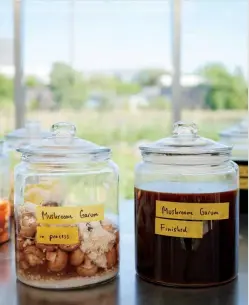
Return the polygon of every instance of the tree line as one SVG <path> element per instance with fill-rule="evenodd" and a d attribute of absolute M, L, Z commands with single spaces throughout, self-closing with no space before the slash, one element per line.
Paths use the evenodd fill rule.
<path fill-rule="evenodd" d="M 118 96 L 127 97 L 138 94 L 146 87 L 156 87 L 160 86 L 159 82 L 160 76 L 170 73 L 161 69 L 147 69 L 139 71 L 133 76 L 132 80 L 124 81 L 118 74 L 114 76 L 96 75 L 89 77 L 71 67 L 67 64 L 58 62 L 53 64 L 49 77 L 49 84 L 45 84 L 40 80 L 33 76 L 26 77 L 25 83 L 27 90 L 38 89 L 42 91 L 45 87 L 51 94 L 55 108 L 58 109 L 68 107 L 79 109 L 84 107 L 89 99 L 93 99 L 98 101 L 100 106 L 104 108 L 111 107 L 111 103 L 114 103 Z M 220 64 L 210 64 L 197 71 L 197 74 L 204 78 L 206 89 L 204 99 L 204 107 L 212 110 L 225 109 L 247 109 L 247 82 L 241 70 L 237 69 L 232 73 L 224 66 Z M 13 79 L 0 74 L 0 108 L 13 103 Z M 161 96 L 151 101 L 151 105 L 155 105 L 160 108 L 165 105 L 167 99 Z M 33 101 L 34 108 L 39 106 L 36 101 Z"/>

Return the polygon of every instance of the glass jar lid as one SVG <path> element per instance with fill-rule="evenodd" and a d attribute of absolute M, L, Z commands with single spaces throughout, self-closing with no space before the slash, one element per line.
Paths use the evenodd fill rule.
<path fill-rule="evenodd" d="M 39 122 L 37 121 L 27 121 L 24 127 L 24 128 L 17 129 L 6 135 L 5 138 L 8 144 L 12 147 L 17 148 L 23 145 L 28 145 L 32 140 L 41 139 L 49 136 L 50 132 L 42 130 Z"/>
<path fill-rule="evenodd" d="M 107 147 L 103 147 L 89 141 L 76 137 L 76 128 L 73 124 L 65 122 L 60 122 L 53 125 L 51 129 L 51 136 L 48 137 L 39 142 L 32 145 L 21 147 L 16 150 L 29 157 L 38 157 L 47 159 L 52 157 L 55 162 L 57 157 L 61 162 L 61 157 L 63 160 L 77 158 L 84 155 L 92 155 L 94 156 L 102 154 L 100 153 L 105 153 L 109 154 L 111 150 Z"/>
<path fill-rule="evenodd" d="M 233 147 L 232 158 L 236 161 L 247 161 L 248 159 L 248 119 L 246 119 L 241 122 L 240 123 L 235 125 L 220 133 L 220 141 L 225 144 L 229 145 L 233 145 Z"/>
<path fill-rule="evenodd" d="M 204 138 L 199 136 L 198 133 L 197 125 L 193 123 L 188 124 L 181 122 L 176 122 L 173 127 L 173 132 L 172 136 L 165 138 L 159 140 L 150 144 L 144 145 L 139 147 L 142 153 L 151 153 L 162 154 L 171 156 L 188 155 L 204 155 L 208 154 L 215 155 L 219 154 L 226 155 L 230 155 L 231 153 L 232 147 L 221 144 L 210 139 Z"/>
<path fill-rule="evenodd" d="M 244 120 L 238 124 L 237 124 L 226 130 L 221 132 L 220 135 L 222 137 L 226 137 L 231 138 L 238 139 L 238 137 L 240 138 L 244 138 L 248 139 L 248 120 L 246 119 Z"/>

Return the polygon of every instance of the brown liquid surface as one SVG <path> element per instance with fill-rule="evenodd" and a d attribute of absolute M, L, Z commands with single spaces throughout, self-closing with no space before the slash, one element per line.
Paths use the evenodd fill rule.
<path fill-rule="evenodd" d="M 139 276 L 150 281 L 167 285 L 184 286 L 199 286 L 214 285 L 226 282 L 236 277 L 238 268 L 237 264 L 238 254 L 238 216 L 237 191 L 193 194 L 190 193 L 184 194 L 155 192 L 142 190 L 135 188 L 135 226 L 136 248 L 136 269 Z M 177 202 L 202 203 L 229 202 L 229 219 L 223 220 L 208 221 L 208 232 L 200 239 L 174 237 L 157 235 L 155 233 L 155 214 L 156 200 Z"/>
<path fill-rule="evenodd" d="M 240 196 L 239 203 L 240 209 L 240 213 L 244 214 L 248 214 L 248 189 L 240 189 L 239 198 Z M 235 162 L 240 166 L 248 166 L 248 161 L 236 161 L 235 159 L 234 163 Z"/>

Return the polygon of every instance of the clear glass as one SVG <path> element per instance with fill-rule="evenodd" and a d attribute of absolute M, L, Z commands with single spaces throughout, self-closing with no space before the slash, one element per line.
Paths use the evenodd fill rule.
<path fill-rule="evenodd" d="M 4 243 L 10 239 L 10 233 L 11 235 L 10 228 L 11 224 L 10 223 L 10 204 L 8 199 L 9 193 L 9 161 L 8 156 L 4 154 L 2 150 L 3 148 L 3 143 L 0 143 L 0 244 Z"/>
<path fill-rule="evenodd" d="M 240 161 L 248 161 L 248 119 L 244 120 L 238 124 L 220 133 L 220 142 L 225 144 L 228 145 L 232 145 L 233 147 L 232 157 L 235 162 Z"/>
<path fill-rule="evenodd" d="M 14 214 L 14 169 L 17 164 L 21 161 L 21 154 L 16 150 L 20 147 L 23 146 L 40 141 L 42 137 L 48 136 L 48 133 L 42 130 L 39 122 L 35 121 L 27 121 L 24 128 L 19 129 L 15 130 L 7 135 L 4 147 L 5 152 L 7 152 L 10 162 L 9 161 L 10 171 L 10 179 L 9 196 L 8 198 L 10 203 L 11 209 L 11 216 L 15 215 Z"/>
<path fill-rule="evenodd" d="M 31 286 L 42 288 L 62 289 L 82 287 L 110 280 L 118 274 L 119 255 L 118 197 L 118 167 L 108 158 L 94 158 L 94 160 L 89 156 L 78 158 L 72 156 L 69 160 L 61 162 L 54 157 L 54 162 L 47 162 L 23 155 L 23 160 L 15 169 L 15 207 L 16 237 L 16 268 L 17 278 L 22 282 Z"/>
<path fill-rule="evenodd" d="M 240 214 L 248 214 L 248 118 L 240 123 L 221 133 L 220 136 L 220 142 L 221 142 L 227 145 L 232 145 L 233 147 L 232 159 L 239 167 L 240 182 L 239 184 L 240 192 L 239 196 L 240 206 Z"/>
<path fill-rule="evenodd" d="M 238 268 L 238 240 L 239 236 L 238 225 L 238 167 L 234 162 L 227 160 L 227 156 L 215 154 L 185 155 L 180 154 L 181 150 L 179 147 L 179 154 L 155 153 L 145 153 L 142 149 L 143 161 L 136 166 L 135 173 L 135 222 L 136 252 L 136 270 L 139 276 L 145 280 L 164 285 L 196 287 L 218 285 L 232 280 L 237 276 Z"/>

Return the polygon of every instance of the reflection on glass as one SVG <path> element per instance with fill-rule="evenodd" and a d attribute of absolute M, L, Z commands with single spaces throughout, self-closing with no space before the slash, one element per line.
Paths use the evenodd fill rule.
<path fill-rule="evenodd" d="M 153 286 L 153 290 L 151 289 L 151 285 L 137 278 L 136 285 L 136 293 L 138 297 L 136 305 L 152 304 L 161 305 L 167 304 L 174 305 L 184 304 L 185 305 L 191 305 L 195 304 L 208 305 L 214 304 L 221 305 L 227 304 L 231 305 L 235 305 L 240 304 L 239 301 L 238 282 L 237 280 L 229 284 L 211 289 L 174 289 L 157 286 Z"/>
<path fill-rule="evenodd" d="M 17 294 L 19 302 L 18 305 L 25 305 L 29 304 L 36 305 L 40 304 L 47 305 L 77 305 L 81 304 L 94 305 L 117 305 L 118 294 L 117 283 L 115 280 L 114 282 L 107 284 L 94 289 L 79 290 L 71 291 L 55 291 L 47 290 L 47 291 L 35 289 L 22 284 L 19 281 L 17 284 Z"/>
<path fill-rule="evenodd" d="M 1 245 L 0 246 L 0 284 L 7 284 L 10 278 L 11 274 L 11 263 L 10 256 L 11 250 L 11 244 L 9 243 L 5 243 Z"/>

